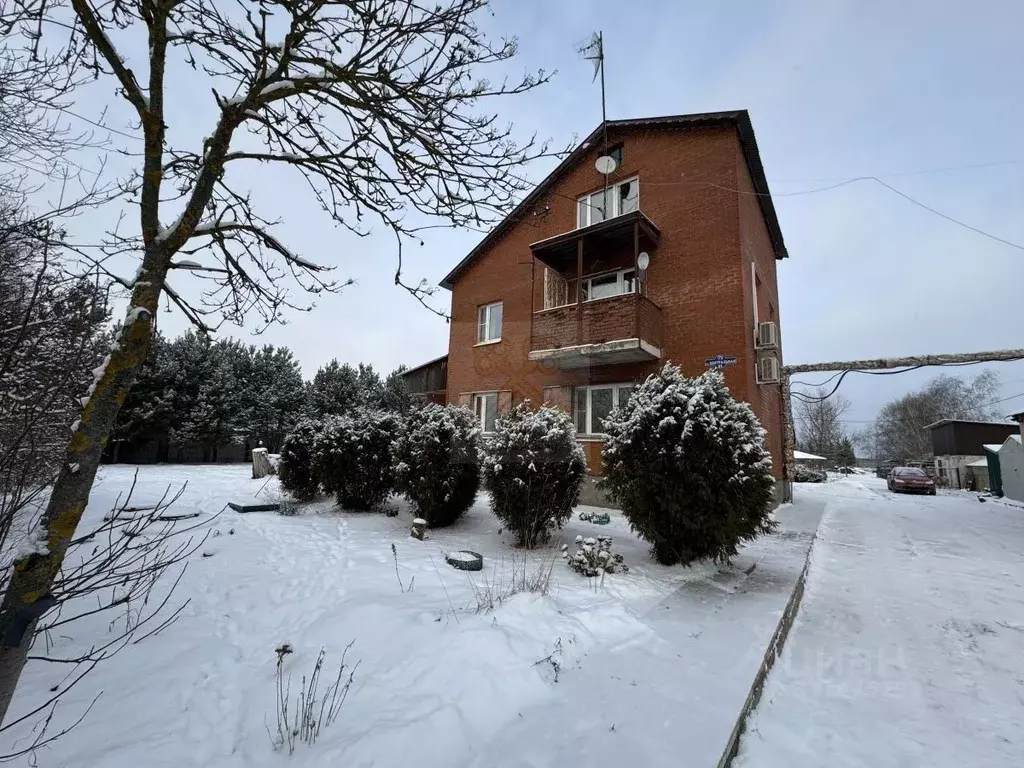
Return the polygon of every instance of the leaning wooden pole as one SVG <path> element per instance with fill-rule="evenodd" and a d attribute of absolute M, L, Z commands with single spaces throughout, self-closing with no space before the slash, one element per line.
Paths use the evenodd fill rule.
<path fill-rule="evenodd" d="M 783 482 L 785 483 L 783 501 L 789 502 L 793 500 L 793 485 L 795 474 L 795 432 L 793 420 L 790 377 L 785 373 L 781 379 L 781 415 L 783 450 Z"/>
<path fill-rule="evenodd" d="M 982 352 L 929 355 L 815 363 L 783 366 L 781 373 L 781 399 L 784 466 L 783 479 L 789 483 L 787 492 L 788 500 L 792 498 L 792 483 L 795 471 L 795 431 L 792 411 L 791 376 L 797 373 L 880 370 L 990 362 L 1004 362 L 1024 359 L 1024 348 Z"/>
<path fill-rule="evenodd" d="M 893 369 L 897 368 L 952 365 L 958 365 L 966 363 L 997 362 L 1011 361 L 1024 359 L 1024 349 L 1007 349 L 1005 350 L 957 354 L 945 354 L 872 359 L 868 360 L 840 361 L 784 366 L 782 372 L 784 378 L 795 373 Z"/>

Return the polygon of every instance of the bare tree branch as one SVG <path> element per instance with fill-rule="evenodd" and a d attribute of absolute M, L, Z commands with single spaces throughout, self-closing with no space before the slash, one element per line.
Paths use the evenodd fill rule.
<path fill-rule="evenodd" d="M 556 154 L 534 136 L 519 144 L 512 129 L 479 107 L 494 97 L 521 94 L 549 81 L 544 70 L 493 83 L 479 75 L 483 68 L 501 69 L 516 53 L 515 40 L 490 41 L 474 23 L 487 0 L 445 0 L 427 4 L 413 0 L 10 0 L 0 7 L 0 28 L 24 41 L 26 59 L 51 49 L 70 79 L 84 71 L 114 83 L 139 116 L 143 137 L 142 166 L 118 184 L 125 198 L 139 203 L 138 225 L 120 232 L 120 219 L 101 249 L 81 247 L 75 252 L 101 272 L 115 256 L 133 255 L 139 266 L 134 277 L 120 281 L 131 289 L 128 312 L 105 365 L 84 397 L 80 422 L 70 441 L 41 521 L 47 549 L 18 560 L 0 607 L 0 720 L 6 712 L 41 611 L 40 596 L 50 595 L 86 504 L 100 458 L 121 406 L 150 347 L 156 313 L 164 292 L 201 330 L 257 317 L 261 327 L 281 321 L 287 308 L 304 308 L 288 294 L 289 278 L 305 295 L 336 290 L 348 283 L 325 280 L 323 259 L 307 260 L 289 249 L 256 207 L 236 166 L 273 164 L 296 172 L 332 223 L 364 237 L 375 220 L 402 242 L 421 242 L 419 232 L 433 225 L 484 227 L 509 211 L 529 186 L 517 172 L 530 160 Z M 218 118 L 200 147 L 169 143 L 165 128 L 178 117 L 165 111 L 166 70 L 177 61 L 192 67 L 197 77 L 180 84 L 198 94 L 211 85 Z M 198 296 L 168 287 L 166 276 L 180 255 L 201 253 L 205 268 L 194 274 L 205 287 Z M 148 79 L 138 78 L 124 50 L 147 50 Z M 430 292 L 424 284 L 405 284 L 400 260 L 394 281 L 423 303 Z"/>

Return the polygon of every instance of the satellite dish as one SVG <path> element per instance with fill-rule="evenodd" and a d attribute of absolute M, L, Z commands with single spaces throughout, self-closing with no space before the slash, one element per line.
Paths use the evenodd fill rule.
<path fill-rule="evenodd" d="M 595 165 L 598 172 L 604 175 L 608 175 L 614 172 L 617 167 L 617 163 L 613 157 L 605 155 L 597 158 Z"/>
<path fill-rule="evenodd" d="M 638 268 L 642 271 L 647 269 L 650 263 L 650 255 L 646 252 L 641 252 L 637 258 L 637 264 Z"/>

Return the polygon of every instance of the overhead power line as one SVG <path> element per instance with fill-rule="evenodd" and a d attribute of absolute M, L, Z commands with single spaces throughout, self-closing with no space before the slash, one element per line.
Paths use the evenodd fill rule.
<path fill-rule="evenodd" d="M 1019 398 L 1024 396 L 1024 391 L 1015 395 L 968 407 L 962 411 L 956 414 L 951 418 L 963 418 L 972 413 L 987 407 Z M 878 419 L 837 419 L 836 421 L 843 423 L 860 424 L 874 424 Z M 914 423 L 909 419 L 902 418 L 895 420 L 905 423 Z"/>
<path fill-rule="evenodd" d="M 865 178 L 894 178 L 966 170 L 1004 166 L 1024 163 L 1024 159 L 1011 159 L 987 162 L 957 166 L 951 166 L 910 171 L 882 173 L 860 176 L 838 177 L 824 177 L 801 179 L 770 179 L 770 183 L 797 183 L 847 181 Z"/>
<path fill-rule="evenodd" d="M 935 209 L 883 181 L 882 178 L 892 178 L 969 169 L 984 168 L 1024 163 L 1024 159 L 1012 159 L 969 165 L 948 167 L 879 175 L 867 175 L 837 179 L 835 183 L 813 189 L 790 192 L 762 193 L 736 189 L 708 181 L 692 180 L 684 180 L 672 182 L 644 182 L 648 186 L 693 185 L 696 184 L 708 186 L 737 194 L 776 198 L 801 196 L 829 191 L 861 181 L 873 181 L 917 206 L 950 222 L 1005 245 L 1024 251 L 1024 246 L 981 229 Z M 71 116 L 114 134 L 135 140 L 142 140 L 142 136 L 128 133 L 90 119 L 65 107 L 59 109 Z M 577 202 L 576 198 L 555 192 L 556 196 Z M 829 179 L 808 179 L 808 181 L 820 180 L 825 181 Z M 517 177 L 521 181 L 529 183 L 528 180 Z"/>
<path fill-rule="evenodd" d="M 933 214 L 985 237 L 1017 249 L 1024 251 L 1024 245 L 1019 244 L 988 232 L 935 209 L 925 204 L 887 183 L 876 176 L 863 176 L 849 179 L 823 187 L 800 191 L 777 193 L 764 193 L 736 189 L 708 181 L 688 180 L 673 182 L 647 182 L 647 186 L 696 185 L 704 185 L 730 192 L 758 197 L 766 197 L 775 198 L 801 196 L 833 190 L 860 181 L 873 181 L 917 206 Z"/>
<path fill-rule="evenodd" d="M 931 213 L 976 233 L 988 238 L 1020 250 L 1024 250 L 1024 246 L 1002 238 L 980 229 L 941 212 L 919 201 L 881 180 L 876 177 L 873 179 L 883 186 L 912 203 Z"/>

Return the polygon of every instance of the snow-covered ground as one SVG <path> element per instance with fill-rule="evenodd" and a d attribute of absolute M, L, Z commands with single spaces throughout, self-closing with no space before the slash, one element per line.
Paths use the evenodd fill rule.
<path fill-rule="evenodd" d="M 666 568 L 655 564 L 618 512 L 607 527 L 573 519 L 548 550 L 529 555 L 528 572 L 550 565 L 561 544 L 578 535 L 611 534 L 630 571 L 589 581 L 556 560 L 549 594 L 519 593 L 492 610 L 477 612 L 480 592 L 502 593 L 522 560 L 482 497 L 460 522 L 420 542 L 407 536 L 412 515 L 400 501 L 399 517 L 339 512 L 327 501 L 308 508 L 298 517 L 225 512 L 209 524 L 217 532 L 190 563 L 175 599 L 189 602 L 177 623 L 103 663 L 62 700 L 50 732 L 75 719 L 101 689 L 101 697 L 80 726 L 35 756 L 39 766 L 272 766 L 444 766 L 559 766 L 582 764 L 657 766 L 712 765 L 718 760 L 802 564 L 824 502 L 812 497 L 779 510 L 780 531 L 745 548 L 731 567 Z M 273 750 L 266 726 L 275 727 L 275 647 L 286 641 L 295 649 L 284 661 L 296 687 L 323 647 L 327 652 L 325 677 L 331 677 L 346 645 L 354 641 L 348 660 L 361 662 L 341 715 L 312 748 L 300 743 L 292 757 Z M 133 505 L 155 501 L 167 487 L 189 483 L 176 508 L 214 514 L 231 498 L 251 496 L 260 485 L 245 466 L 141 467 Z M 32 662 L 26 670 L 11 713 L 25 712 L 67 673 L 60 665 Z M 132 468 L 103 467 L 86 516 L 97 521 L 131 482 Z M 72 637 L 54 638 L 64 653 L 102 640 L 108 616 L 99 624 L 73 626 Z M 485 571 L 471 575 L 446 565 L 443 554 L 460 548 L 484 554 Z"/>
<path fill-rule="evenodd" d="M 937 498 L 888 494 L 884 479 L 853 477 L 819 486 L 799 486 L 798 499 L 822 498 L 826 508 L 813 550 L 803 603 L 783 652 L 768 679 L 760 704 L 749 722 L 736 765 L 763 768 L 811 766 L 1024 766 L 1024 511 L 993 499 L 981 504 L 973 493 L 940 492 Z"/>

